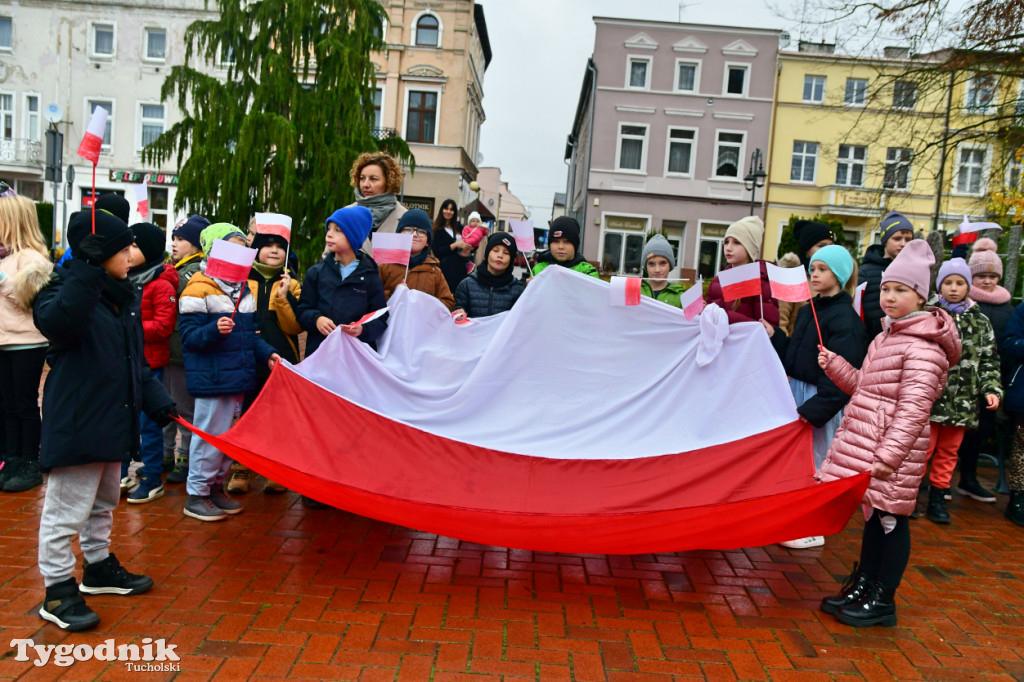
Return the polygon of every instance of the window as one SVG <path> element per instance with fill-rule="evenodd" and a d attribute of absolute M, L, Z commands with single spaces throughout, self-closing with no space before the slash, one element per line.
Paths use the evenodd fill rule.
<path fill-rule="evenodd" d="M 418 46 L 428 46 L 437 47 L 440 30 L 440 25 L 437 17 L 431 14 L 424 14 L 418 20 L 416 26 L 416 33 L 415 44 Z"/>
<path fill-rule="evenodd" d="M 692 129 L 668 128 L 668 144 L 666 173 L 692 176 L 692 165 L 694 154 L 696 130 Z"/>
<path fill-rule="evenodd" d="M 956 191 L 960 193 L 977 195 L 982 193 L 984 186 L 984 176 L 986 157 L 986 149 L 977 147 L 960 147 L 958 156 L 957 179 Z"/>
<path fill-rule="evenodd" d="M 645 171 L 646 159 L 646 137 L 648 128 L 646 125 L 628 124 L 620 124 L 618 142 L 619 150 L 617 158 L 617 170 Z"/>
<path fill-rule="evenodd" d="M 887 189 L 905 190 L 909 189 L 909 184 L 912 154 L 912 150 L 904 148 L 888 148 L 887 153 L 885 170 L 883 180 L 883 187 Z"/>
<path fill-rule="evenodd" d="M 14 140 L 14 120 L 15 116 L 14 105 L 14 95 L 7 93 L 0 93 L 0 139 L 7 140 Z"/>
<path fill-rule="evenodd" d="M 966 89 L 965 108 L 973 112 L 989 112 L 996 103 L 996 77 L 990 74 L 980 75 L 973 76 L 968 82 Z"/>
<path fill-rule="evenodd" d="M 650 64 L 650 58 L 642 57 L 629 57 L 627 61 L 627 80 L 626 87 L 637 89 L 649 89 Z"/>
<path fill-rule="evenodd" d="M 896 81 L 894 84 L 892 108 L 900 109 L 913 110 L 916 105 L 917 86 L 916 83 L 905 81 Z"/>
<path fill-rule="evenodd" d="M 158 226 L 166 232 L 168 223 L 168 189 L 159 187 L 150 186 L 148 190 L 150 214 L 150 221 Z"/>
<path fill-rule="evenodd" d="M 374 126 L 377 130 L 381 128 L 382 112 L 383 88 L 377 87 L 374 91 L 374 97 L 373 101 L 374 107 Z"/>
<path fill-rule="evenodd" d="M 142 149 L 155 141 L 164 131 L 165 126 L 164 111 L 164 106 L 160 104 L 141 104 L 140 107 L 140 138 L 139 149 Z"/>
<path fill-rule="evenodd" d="M 222 67 L 227 67 L 235 63 L 235 58 L 233 46 L 222 42 L 219 53 L 219 61 L 218 65 Z"/>
<path fill-rule="evenodd" d="M 746 65 L 727 65 L 726 68 L 724 94 L 729 95 L 743 96 L 747 94 L 747 74 L 749 67 Z"/>
<path fill-rule="evenodd" d="M 824 99 L 824 94 L 826 81 L 826 77 L 822 76 L 817 76 L 807 75 L 804 80 L 803 95 L 803 101 L 811 103 L 822 103 Z"/>
<path fill-rule="evenodd" d="M 144 41 L 145 45 L 145 59 L 155 61 L 166 61 L 166 32 L 164 29 L 146 28 Z"/>
<path fill-rule="evenodd" d="M 729 224 L 701 223 L 698 244 L 697 263 L 696 263 L 698 275 L 709 281 L 726 265 L 723 246 L 724 236 Z"/>
<path fill-rule="evenodd" d="M 115 52 L 114 29 L 114 25 L 106 23 L 96 23 L 92 25 L 92 39 L 91 48 L 92 50 L 91 57 L 108 58 L 113 57 Z"/>
<path fill-rule="evenodd" d="M 642 255 L 645 242 L 647 221 L 645 218 L 624 216 L 606 216 L 604 222 L 603 243 L 601 261 L 601 271 L 622 274 L 642 274 Z M 608 229 L 608 226 L 627 228 L 622 230 Z"/>
<path fill-rule="evenodd" d="M 814 183 L 816 178 L 817 157 L 819 145 L 815 142 L 794 141 L 791 165 L 791 181 L 799 182 Z"/>
<path fill-rule="evenodd" d="M 25 137 L 31 141 L 38 141 L 40 136 L 40 99 L 38 95 L 25 95 Z"/>
<path fill-rule="evenodd" d="M 867 148 L 865 146 L 847 145 L 840 144 L 839 149 L 836 174 L 836 184 L 845 186 L 860 187 L 864 186 L 864 180 Z"/>
<path fill-rule="evenodd" d="M 431 144 L 435 142 L 438 97 L 438 92 L 426 91 L 408 91 L 408 110 L 406 140 L 410 142 L 418 142 Z"/>
<path fill-rule="evenodd" d="M 745 134 L 740 132 L 728 132 L 718 131 L 716 135 L 715 164 L 713 176 L 719 178 L 740 178 L 740 165 L 743 154 L 743 146 Z"/>
<path fill-rule="evenodd" d="M 1007 163 L 1006 184 L 1008 190 L 1018 192 L 1024 191 L 1024 150 L 1018 150 L 1016 153 L 1012 154 Z"/>
<path fill-rule="evenodd" d="M 112 142 L 112 127 L 114 115 L 114 109 L 112 101 L 106 100 L 89 100 L 87 105 L 88 111 L 88 115 L 86 119 L 87 122 L 97 107 L 101 107 L 107 110 L 108 116 L 102 142 L 101 151 L 104 153 L 110 153 Z"/>
<path fill-rule="evenodd" d="M 864 79 L 847 78 L 844 99 L 844 104 L 854 106 L 864 106 L 866 102 L 866 93 L 868 80 Z"/>
<path fill-rule="evenodd" d="M 699 88 L 699 70 L 700 62 L 695 62 L 681 61 L 677 60 L 677 69 L 676 90 L 680 92 L 697 92 Z"/>
<path fill-rule="evenodd" d="M 9 51 L 13 49 L 13 22 L 11 17 L 4 16 L 0 18 L 0 50 Z"/>

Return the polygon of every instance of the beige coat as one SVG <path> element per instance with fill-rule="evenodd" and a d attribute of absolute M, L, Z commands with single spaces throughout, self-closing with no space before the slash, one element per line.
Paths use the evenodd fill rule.
<path fill-rule="evenodd" d="M 17 273 L 30 265 L 45 268 L 47 272 L 52 271 L 52 265 L 45 256 L 31 249 L 23 249 L 0 260 L 0 273 L 4 273 L 0 282 L 0 346 L 46 344 L 47 340 L 34 325 L 31 310 L 26 311 L 14 296 L 13 283 Z"/>

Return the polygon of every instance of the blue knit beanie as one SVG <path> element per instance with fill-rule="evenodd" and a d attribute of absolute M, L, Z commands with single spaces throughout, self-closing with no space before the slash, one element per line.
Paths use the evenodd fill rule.
<path fill-rule="evenodd" d="M 852 275 L 854 266 L 853 258 L 845 247 L 834 244 L 823 247 L 814 253 L 810 260 L 810 265 L 815 261 L 822 261 L 837 278 L 840 288 L 844 288 Z"/>
<path fill-rule="evenodd" d="M 183 224 L 173 230 L 172 235 L 188 241 L 196 247 L 202 249 L 201 239 L 200 236 L 203 230 L 211 225 L 210 221 L 201 215 L 195 214 L 187 219 Z"/>
<path fill-rule="evenodd" d="M 371 212 L 368 208 L 361 206 L 349 206 L 336 210 L 325 222 L 325 230 L 329 228 L 330 223 L 336 224 L 345 235 L 353 251 L 358 251 L 370 234 L 373 226 L 373 217 Z"/>

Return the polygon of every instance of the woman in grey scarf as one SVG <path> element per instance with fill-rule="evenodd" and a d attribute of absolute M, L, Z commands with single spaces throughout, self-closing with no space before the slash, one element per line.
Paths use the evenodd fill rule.
<path fill-rule="evenodd" d="M 398 221 L 408 209 L 398 201 L 396 195 L 401 189 L 403 178 L 402 170 L 394 158 L 384 153 L 363 153 L 356 159 L 351 172 L 351 183 L 355 190 L 356 201 L 354 205 L 364 206 L 371 211 L 373 218 L 372 233 L 381 232 L 397 232 Z M 370 240 L 366 240 L 361 249 L 367 253 L 371 253 Z"/>

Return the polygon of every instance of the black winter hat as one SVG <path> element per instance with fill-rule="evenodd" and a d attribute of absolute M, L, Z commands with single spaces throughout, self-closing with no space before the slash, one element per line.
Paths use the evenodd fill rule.
<path fill-rule="evenodd" d="M 117 217 L 127 225 L 130 213 L 130 206 L 128 201 L 122 196 L 113 192 L 110 192 L 99 197 L 95 202 L 95 207 L 97 211 L 105 211 Z"/>
<path fill-rule="evenodd" d="M 126 224 L 117 217 L 104 211 L 98 210 L 95 213 L 95 230 L 96 234 L 104 237 L 103 248 L 103 259 L 106 260 L 133 243 L 135 239 L 133 232 Z M 79 245 L 84 238 L 92 232 L 92 211 L 80 211 L 73 214 L 70 219 L 67 230 L 68 242 L 73 252 L 77 250 Z"/>
<path fill-rule="evenodd" d="M 568 239 L 573 245 L 577 252 L 580 247 L 580 227 L 578 223 L 574 218 L 567 216 L 560 216 L 550 223 L 548 237 L 548 243 L 558 238 L 563 238 Z"/>
<path fill-rule="evenodd" d="M 165 235 L 162 229 L 153 223 L 144 222 L 134 224 L 130 228 L 135 237 L 135 243 L 142 252 L 147 265 L 163 261 L 165 256 Z"/>
<path fill-rule="evenodd" d="M 430 245 L 432 239 L 433 225 L 428 214 L 419 209 L 410 209 L 399 220 L 397 229 L 400 233 L 406 227 L 426 230 L 427 234 L 427 244 Z"/>
<path fill-rule="evenodd" d="M 251 244 L 251 248 L 258 250 L 273 243 L 277 243 L 281 248 L 287 250 L 288 248 L 288 241 L 283 237 L 277 234 L 257 233 L 253 238 Z"/>
<path fill-rule="evenodd" d="M 825 239 L 830 239 L 835 243 L 839 243 L 835 233 L 829 226 L 817 221 L 799 220 L 794 226 L 794 236 L 798 243 L 799 250 L 798 254 L 803 265 L 806 266 L 810 263 L 806 252 L 819 242 Z"/>
<path fill-rule="evenodd" d="M 198 214 L 193 214 L 182 224 L 173 230 L 172 235 L 188 241 L 197 248 L 202 249 L 200 235 L 203 230 L 211 225 L 210 221 L 204 217 Z"/>
<path fill-rule="evenodd" d="M 503 246 L 509 251 L 510 257 L 510 267 L 515 261 L 518 254 L 518 249 L 514 236 L 506 232 L 495 232 L 488 237 L 484 257 L 484 263 L 485 265 L 491 249 L 499 245 Z"/>

